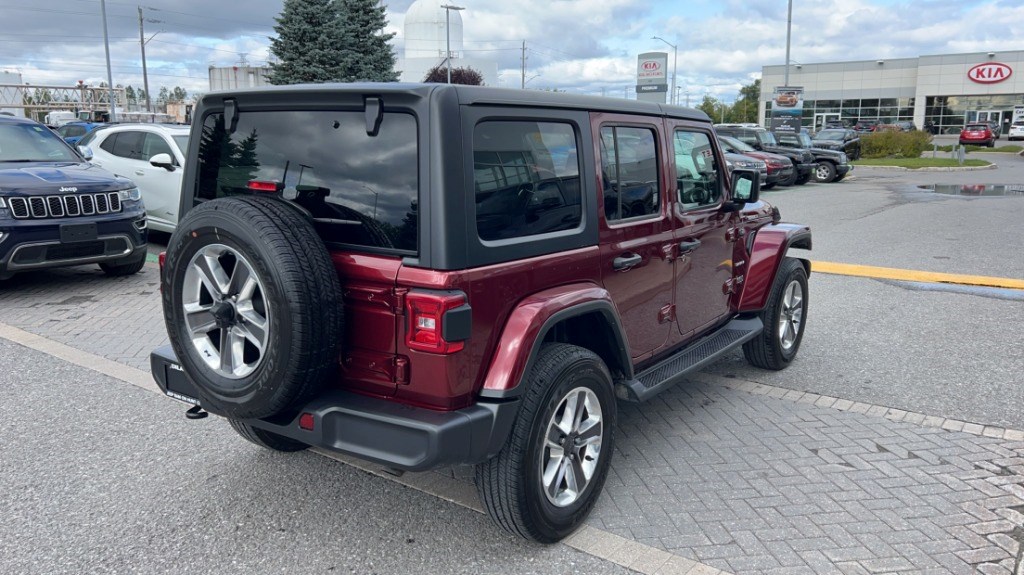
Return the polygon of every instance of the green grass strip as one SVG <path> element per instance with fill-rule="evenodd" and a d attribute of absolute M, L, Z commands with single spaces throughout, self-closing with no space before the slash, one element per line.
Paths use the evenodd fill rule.
<path fill-rule="evenodd" d="M 912 169 L 931 167 L 952 167 L 950 168 L 962 167 L 956 160 L 948 158 L 935 158 L 923 157 L 921 158 L 892 158 L 862 159 L 851 162 L 854 166 L 873 166 L 900 167 Z M 973 159 L 968 159 L 964 161 L 963 166 L 977 167 L 992 165 L 988 161 Z"/>

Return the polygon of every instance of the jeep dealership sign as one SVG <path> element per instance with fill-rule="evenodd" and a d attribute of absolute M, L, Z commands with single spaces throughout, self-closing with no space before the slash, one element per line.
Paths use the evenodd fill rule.
<path fill-rule="evenodd" d="M 1012 69 L 1006 64 L 995 62 L 990 62 L 973 66 L 967 73 L 969 79 L 975 83 L 990 84 L 1001 82 L 1009 78 L 1012 74 Z"/>

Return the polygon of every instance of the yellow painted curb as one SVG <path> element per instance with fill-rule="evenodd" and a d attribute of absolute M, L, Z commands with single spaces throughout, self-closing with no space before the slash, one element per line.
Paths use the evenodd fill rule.
<path fill-rule="evenodd" d="M 870 266 L 816 261 L 812 261 L 811 272 L 841 275 L 933 283 L 945 283 L 1004 288 L 1024 290 L 1024 280 L 995 277 L 944 273 Z"/>

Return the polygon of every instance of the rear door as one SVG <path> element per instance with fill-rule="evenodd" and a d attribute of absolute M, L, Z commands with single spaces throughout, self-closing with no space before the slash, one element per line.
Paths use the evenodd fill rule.
<path fill-rule="evenodd" d="M 133 179 L 142 192 L 148 216 L 167 226 L 173 226 L 176 221 L 176 214 L 179 197 L 182 171 L 179 165 L 172 171 L 150 164 L 149 159 L 158 154 L 167 154 L 175 163 L 179 164 L 171 142 L 163 135 L 151 132 L 146 132 L 143 139 L 141 159 L 136 161 L 132 173 L 127 176 Z"/>
<path fill-rule="evenodd" d="M 676 265 L 675 303 L 679 335 L 684 339 L 700 334 L 726 317 L 730 313 L 729 302 L 733 283 L 733 256 L 736 213 L 724 211 L 725 179 L 729 177 L 724 161 L 712 144 L 714 136 L 707 127 L 669 119 L 666 123 L 674 156 L 673 190 L 670 210 L 675 229 Z"/>
<path fill-rule="evenodd" d="M 592 114 L 596 156 L 599 160 L 601 189 L 599 193 L 601 270 L 603 283 L 611 295 L 620 315 L 634 360 L 642 360 L 666 347 L 673 323 L 672 290 L 674 276 L 672 227 L 665 210 L 665 191 L 667 176 L 665 152 L 658 144 L 663 141 L 661 121 L 638 117 L 608 114 Z"/>

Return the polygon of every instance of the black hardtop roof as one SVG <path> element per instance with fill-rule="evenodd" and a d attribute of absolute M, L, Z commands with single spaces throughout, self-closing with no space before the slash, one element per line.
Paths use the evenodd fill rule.
<path fill-rule="evenodd" d="M 236 96 L 242 99 L 251 96 L 265 96 L 275 93 L 294 95 L 321 95 L 333 93 L 366 93 L 380 96 L 386 100 L 387 94 L 399 94 L 415 96 L 425 99 L 438 96 L 445 91 L 454 91 L 459 102 L 465 105 L 496 105 L 557 108 L 670 117 L 706 122 L 712 121 L 705 113 L 695 109 L 649 102 L 535 90 L 527 90 L 450 84 L 418 83 L 328 83 L 262 87 L 245 90 L 219 91 L 205 94 L 202 99 L 204 105 L 218 105 L 225 97 Z"/>

